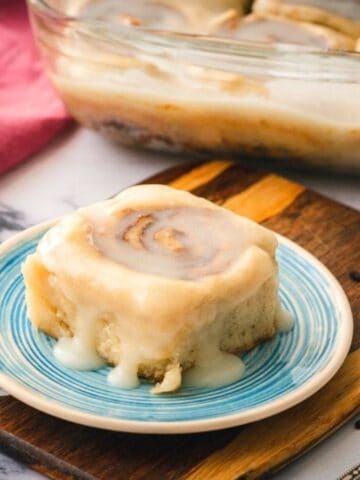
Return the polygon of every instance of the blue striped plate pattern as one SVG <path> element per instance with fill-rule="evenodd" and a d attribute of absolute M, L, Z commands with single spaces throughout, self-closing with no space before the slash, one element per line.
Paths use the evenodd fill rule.
<path fill-rule="evenodd" d="M 332 275 L 312 256 L 288 240 L 280 237 L 277 257 L 280 268 L 280 293 L 283 306 L 293 314 L 296 324 L 291 332 L 279 334 L 276 338 L 257 347 L 242 356 L 247 370 L 241 380 L 229 385 L 212 389 L 185 387 L 175 394 L 156 396 L 149 393 L 150 385 L 144 382 L 138 389 L 124 390 L 110 386 L 105 379 L 109 368 L 87 372 L 69 370 L 57 362 L 52 353 L 53 339 L 33 328 L 27 317 L 21 268 L 21 264 L 29 253 L 33 252 L 44 231 L 43 226 L 26 231 L 0 247 L 0 385 L 15 397 L 45 412 L 79 423 L 109 429 L 138 432 L 171 433 L 201 431 L 239 425 L 277 413 L 301 401 L 316 391 L 332 377 L 343 361 L 350 346 L 352 334 L 352 321 L 350 309 L 344 293 Z"/>

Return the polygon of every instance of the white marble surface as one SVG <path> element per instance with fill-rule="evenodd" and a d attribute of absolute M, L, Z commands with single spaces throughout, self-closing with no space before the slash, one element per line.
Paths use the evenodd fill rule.
<path fill-rule="evenodd" d="M 34 224 L 60 215 L 80 206 L 109 196 L 123 188 L 180 161 L 171 157 L 145 153 L 126 149 L 113 144 L 94 133 L 80 129 L 68 131 L 47 148 L 20 167 L 0 178 L 0 241 L 5 239 L 17 231 Z M 354 428 L 354 419 L 323 443 L 275 476 L 276 480 L 291 480 L 335 479 L 345 471 L 360 461 L 360 431 Z M 301 173 L 283 172 L 287 175 L 326 195 L 360 210 L 360 177 L 343 177 L 333 174 L 313 175 Z M 43 477 L 35 473 L 3 454 L 0 449 L 0 480 L 36 480 Z M 289 434 L 291 437 L 291 425 L 289 425 Z"/>

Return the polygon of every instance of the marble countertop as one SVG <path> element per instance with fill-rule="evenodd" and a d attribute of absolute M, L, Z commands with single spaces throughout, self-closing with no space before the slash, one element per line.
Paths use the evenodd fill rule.
<path fill-rule="evenodd" d="M 179 163 L 181 159 L 130 150 L 116 145 L 89 131 L 80 128 L 66 132 L 48 147 L 21 166 L 0 178 L 0 241 L 29 226 L 63 214 L 84 205 L 110 196 L 123 188 L 172 165 Z M 275 480 L 286 480 L 335 479 L 360 462 L 360 430 L 355 428 L 355 418 L 328 439 L 275 476 Z M 314 175 L 283 170 L 283 174 L 300 182 L 323 194 L 360 210 L 360 178 L 330 174 Z M 0 448 L 0 480 L 36 480 L 44 477 L 31 471 L 21 464 L 2 453 Z"/>

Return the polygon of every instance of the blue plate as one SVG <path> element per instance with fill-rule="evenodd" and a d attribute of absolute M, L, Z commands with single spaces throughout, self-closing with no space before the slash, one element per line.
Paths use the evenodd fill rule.
<path fill-rule="evenodd" d="M 33 328 L 26 314 L 24 285 L 20 269 L 22 263 L 28 254 L 34 251 L 40 238 L 49 225 L 43 225 L 27 230 L 0 246 L 0 386 L 22 401 L 44 412 L 81 424 L 115 430 L 146 433 L 179 433 L 205 431 L 238 425 L 261 419 L 284 410 L 302 401 L 323 386 L 335 373 L 343 362 L 350 347 L 352 335 L 352 315 L 346 296 L 337 281 L 323 265 L 308 253 L 287 239 L 280 237 L 277 257 L 280 268 L 280 295 L 284 307 L 292 313 L 295 319 L 294 330 L 281 334 L 241 356 L 247 368 L 244 376 L 235 383 L 217 389 L 184 387 L 177 393 L 158 396 L 150 394 L 150 385 L 144 382 L 138 389 L 124 390 L 110 386 L 106 380 L 108 369 L 86 372 L 72 371 L 58 363 L 52 353 L 53 339 Z"/>

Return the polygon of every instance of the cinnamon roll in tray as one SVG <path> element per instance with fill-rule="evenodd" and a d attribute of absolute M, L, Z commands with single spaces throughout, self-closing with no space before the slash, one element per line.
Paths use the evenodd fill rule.
<path fill-rule="evenodd" d="M 272 337 L 281 329 L 290 325 L 289 315 L 281 309 L 278 294 L 278 279 L 275 253 L 277 242 L 273 233 L 249 220 L 186 192 L 159 185 L 131 187 L 114 198 L 82 209 L 61 219 L 41 240 L 35 253 L 28 257 L 23 267 L 29 316 L 34 326 L 59 340 L 53 349 L 55 357 L 67 367 L 77 369 L 95 369 L 107 364 L 113 365 L 108 378 L 110 383 L 123 388 L 136 388 L 140 376 L 154 383 L 153 394 L 174 391 L 184 384 L 211 386 L 233 382 L 239 378 L 245 369 L 238 354 Z"/>

